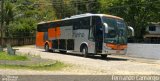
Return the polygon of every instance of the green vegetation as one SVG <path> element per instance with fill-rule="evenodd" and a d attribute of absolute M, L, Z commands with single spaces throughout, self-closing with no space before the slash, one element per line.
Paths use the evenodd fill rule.
<path fill-rule="evenodd" d="M 107 13 L 119 16 L 123 18 L 124 18 L 128 25 L 132 26 L 133 28 L 134 26 L 135 32 L 135 38 L 142 39 L 143 39 L 143 35 L 147 33 L 145 30 L 146 30 L 147 25 L 151 23 L 152 22 L 160 22 L 160 10 L 159 12 L 160 8 L 160 0 L 100 0 L 101 4 L 101 12 L 103 13 Z"/>
<path fill-rule="evenodd" d="M 47 3 L 51 3 L 51 1 L 49 0 L 38 0 L 40 1 L 34 0 L 13 0 L 15 1 L 9 0 L 4 0 L 5 3 L 4 4 L 5 8 L 4 6 L 4 27 L 6 31 L 4 33 L 5 37 L 11 37 L 9 38 L 16 37 L 20 37 L 35 36 L 36 27 L 37 23 L 41 22 L 42 21 L 47 21 L 54 20 L 56 17 L 53 9 L 52 6 L 44 5 Z M 1 21 L 1 16 L 0 19 Z"/>
<path fill-rule="evenodd" d="M 28 64 L 20 65 L 22 64 L 16 65 L 12 65 L 5 63 L 7 64 L 0 64 L 0 68 L 5 69 L 7 68 L 12 69 L 23 69 L 38 70 L 59 70 L 63 68 L 69 66 L 61 62 L 57 61 L 52 63 L 52 61 L 48 61 L 50 62 L 43 63 L 39 62 L 41 63 L 32 64 Z M 0 52 L 0 60 L 8 60 L 13 62 L 14 61 L 27 61 L 30 59 L 26 56 L 13 55 L 9 55 L 5 52 Z M 31 62 L 33 61 L 31 60 L 30 60 Z"/>
<path fill-rule="evenodd" d="M 0 52 L 0 60 L 17 60 L 24 61 L 29 59 L 25 56 L 12 55 L 9 55 L 5 52 Z"/>
<path fill-rule="evenodd" d="M 56 62 L 56 63 L 48 65 L 44 64 L 34 65 L 22 66 L 24 65 L 0 65 L 0 68 L 4 69 L 8 68 L 9 69 L 23 69 L 36 70 L 50 70 L 48 71 L 60 70 L 65 67 L 67 67 L 69 66 L 61 62 L 57 61 Z"/>
<path fill-rule="evenodd" d="M 147 32 L 145 30 L 147 25 L 151 22 L 159 22 L 160 20 L 160 11 L 159 13 L 160 7 L 160 1 L 158 0 L 5 0 L 5 10 L 4 14 L 5 28 L 5 36 L 10 37 L 18 37 L 31 36 L 35 35 L 36 28 L 36 24 L 42 21 L 47 21 L 69 17 L 73 15 L 87 13 L 99 13 L 115 15 L 124 18 L 128 25 L 134 27 L 135 31 L 135 37 L 139 39 L 142 39 L 144 34 Z"/>

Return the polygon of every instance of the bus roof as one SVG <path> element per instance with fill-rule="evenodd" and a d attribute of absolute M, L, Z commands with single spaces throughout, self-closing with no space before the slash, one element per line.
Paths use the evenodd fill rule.
<path fill-rule="evenodd" d="M 95 14 L 88 13 L 84 14 L 76 15 L 70 17 L 70 18 L 61 19 L 64 20 L 74 19 L 78 18 L 91 16 L 100 16 L 100 17 L 104 16 L 118 19 L 122 19 L 123 21 L 123 18 L 116 16 L 105 14 Z"/>
<path fill-rule="evenodd" d="M 43 22 L 38 23 L 38 24 L 42 24 L 54 22 L 60 21 L 73 19 L 85 17 L 92 16 L 100 16 L 100 17 L 104 16 L 114 18 L 123 20 L 123 18 L 116 16 L 105 14 L 95 14 L 88 13 L 84 14 L 76 15 L 70 17 L 64 18 L 65 19 L 51 21 Z"/>
<path fill-rule="evenodd" d="M 42 24 L 54 22 L 55 21 L 41 21 L 43 22 L 39 22 L 38 24 Z"/>
<path fill-rule="evenodd" d="M 110 15 L 106 15 L 106 14 L 103 16 L 114 18 L 118 19 L 122 19 L 123 21 L 123 18 L 116 16 Z"/>

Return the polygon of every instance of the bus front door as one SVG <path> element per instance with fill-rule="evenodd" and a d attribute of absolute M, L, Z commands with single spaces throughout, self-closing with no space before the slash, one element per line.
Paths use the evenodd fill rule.
<path fill-rule="evenodd" d="M 95 47 L 96 53 L 102 53 L 102 49 L 103 41 L 103 32 L 101 27 L 97 26 L 96 25 L 95 32 L 96 30 L 95 35 L 96 33 L 95 38 Z"/>

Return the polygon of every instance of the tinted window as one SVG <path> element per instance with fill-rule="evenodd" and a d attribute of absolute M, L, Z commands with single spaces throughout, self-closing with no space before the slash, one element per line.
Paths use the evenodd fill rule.
<path fill-rule="evenodd" d="M 117 20 L 116 19 L 103 17 L 103 21 L 108 24 L 108 34 L 106 34 L 106 37 L 109 38 L 115 38 L 117 34 L 117 30 L 116 32 L 117 28 L 116 29 L 117 25 Z"/>
<path fill-rule="evenodd" d="M 103 18 L 103 23 L 106 23 L 108 26 L 108 33 L 105 33 L 104 35 L 106 44 L 107 43 L 113 43 L 122 44 L 126 44 L 127 42 L 127 38 L 126 40 L 127 36 L 126 29 L 126 25 L 124 21 L 120 19 L 118 19 L 107 17 L 103 17 L 102 20 Z"/>
<path fill-rule="evenodd" d="M 38 24 L 37 27 L 37 31 L 42 32 L 47 32 L 49 27 L 49 24 L 47 23 L 43 23 L 45 24 Z"/>
<path fill-rule="evenodd" d="M 65 20 L 60 22 L 60 26 L 72 26 L 72 20 Z"/>
<path fill-rule="evenodd" d="M 90 17 L 85 17 L 83 18 L 74 19 L 73 21 L 75 31 L 77 29 L 89 29 L 90 25 Z"/>
<path fill-rule="evenodd" d="M 90 24 L 90 20 L 89 17 L 84 18 L 80 19 L 80 23 L 81 29 L 89 29 Z"/>
<path fill-rule="evenodd" d="M 74 19 L 73 22 L 73 28 L 74 30 L 79 29 L 80 29 L 79 19 Z"/>

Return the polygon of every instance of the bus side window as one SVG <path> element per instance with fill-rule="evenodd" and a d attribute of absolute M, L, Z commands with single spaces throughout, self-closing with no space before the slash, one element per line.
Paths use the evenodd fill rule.
<path fill-rule="evenodd" d="M 79 18 L 74 20 L 73 23 L 74 21 L 73 26 L 74 30 L 81 29 L 89 29 L 90 25 L 90 18 L 89 17 L 85 17 L 83 18 Z"/>
<path fill-rule="evenodd" d="M 73 30 L 75 30 L 80 29 L 79 22 L 79 20 L 78 19 L 74 19 L 73 22 Z"/>
<path fill-rule="evenodd" d="M 89 29 L 90 25 L 90 17 L 83 17 L 85 18 L 81 18 L 80 21 L 81 29 Z"/>

